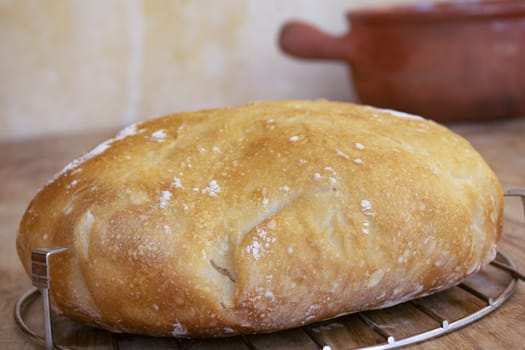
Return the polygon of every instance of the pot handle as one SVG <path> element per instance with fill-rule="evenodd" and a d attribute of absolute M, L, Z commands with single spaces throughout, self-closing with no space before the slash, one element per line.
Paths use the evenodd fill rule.
<path fill-rule="evenodd" d="M 352 55 L 349 43 L 346 39 L 346 35 L 340 36 L 333 36 L 325 33 L 312 25 L 298 21 L 291 21 L 286 23 L 281 29 L 279 36 L 279 45 L 282 51 L 292 56 L 309 59 L 345 60 L 349 61 Z"/>

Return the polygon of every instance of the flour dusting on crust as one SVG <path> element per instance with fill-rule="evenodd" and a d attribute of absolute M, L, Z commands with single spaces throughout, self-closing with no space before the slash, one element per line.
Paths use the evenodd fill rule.
<path fill-rule="evenodd" d="M 76 168 L 80 165 L 86 161 L 103 153 L 114 143 L 127 137 L 135 135 L 144 131 L 140 130 L 137 130 L 138 123 L 130 125 L 122 130 L 113 138 L 107 140 L 103 142 L 79 158 L 75 159 L 52 177 L 48 182 L 48 184 L 53 182 L 59 177 L 65 173 Z"/>

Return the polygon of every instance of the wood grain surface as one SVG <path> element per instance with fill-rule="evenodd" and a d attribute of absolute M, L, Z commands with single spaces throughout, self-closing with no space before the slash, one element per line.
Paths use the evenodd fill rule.
<path fill-rule="evenodd" d="M 7 142 L 0 143 L 0 319 L 0 349 L 39 349 L 17 329 L 13 320 L 13 308 L 16 300 L 32 286 L 17 257 L 15 243 L 18 224 L 27 205 L 36 192 L 55 173 L 68 163 L 112 134 L 108 132 L 103 132 Z M 84 349 L 111 349 L 117 347 L 121 349 L 274 349 L 318 349 L 320 344 L 328 344 L 334 349 L 347 349 L 365 344 L 384 341 L 378 334 L 370 330 L 358 316 L 354 316 L 301 329 L 295 329 L 268 336 L 258 335 L 232 338 L 228 341 L 213 340 L 181 341 L 174 339 L 147 338 L 129 335 L 116 335 L 98 330 L 94 330 L 64 319 L 57 319 L 57 339 L 62 344 Z M 525 349 L 525 283 L 521 282 L 512 298 L 495 312 L 475 323 L 456 332 L 410 347 L 412 349 Z M 516 188 L 525 188 L 525 119 L 515 119 L 492 123 L 467 124 L 450 126 L 453 130 L 466 137 L 485 158 L 497 174 L 505 189 Z M 521 272 L 525 272 L 525 229 L 522 205 L 517 198 L 506 199 L 504 234 L 499 249 L 511 256 Z M 378 314 L 368 313 L 379 326 L 394 319 L 403 324 L 403 328 L 387 326 L 386 330 L 397 337 L 402 337 L 404 332 L 417 328 L 425 329 L 429 327 L 428 321 L 414 321 L 413 316 L 418 312 L 410 305 L 403 305 Z M 475 308 L 479 300 L 456 288 L 425 302 L 430 306 L 440 308 L 446 303 L 447 317 L 453 319 L 467 308 Z M 35 328 L 42 329 L 39 306 L 35 304 L 27 311 L 28 319 Z M 475 283 L 483 285 L 483 279 Z"/>

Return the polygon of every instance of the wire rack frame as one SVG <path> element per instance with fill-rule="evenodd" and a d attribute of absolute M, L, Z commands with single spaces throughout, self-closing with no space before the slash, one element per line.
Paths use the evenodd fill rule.
<path fill-rule="evenodd" d="M 395 326 L 376 322 L 367 310 L 350 316 L 356 317 L 382 340 L 376 344 L 355 347 L 352 349 L 371 350 L 378 350 L 395 349 L 425 341 L 452 332 L 469 325 L 496 310 L 507 301 L 514 292 L 519 280 L 525 281 L 525 276 L 516 270 L 516 266 L 510 257 L 498 251 L 496 259 L 489 264 L 508 276 L 508 282 L 496 296 L 489 295 L 481 288 L 471 286 L 467 283 L 462 283 L 451 289 L 462 290 L 481 302 L 477 309 L 453 320 L 441 315 L 440 311 L 426 305 L 419 298 L 400 305 L 408 305 L 417 310 L 419 314 L 435 323 L 435 327 L 403 336 L 398 339 L 388 331 Z M 48 265 L 50 256 L 62 252 L 63 248 L 52 247 L 34 251 L 32 259 L 33 267 L 33 288 L 19 298 L 14 308 L 14 317 L 17 327 L 32 341 L 49 349 L 68 350 L 74 348 L 56 344 L 53 332 L 53 319 L 49 303 L 49 274 Z M 28 326 L 24 319 L 25 310 L 39 298 L 43 301 L 45 334 L 42 336 Z M 322 333 L 314 324 L 298 328 L 321 350 L 330 350 L 333 348 L 323 341 Z M 525 218 L 525 189 L 509 190 L 504 196 L 521 198 Z M 239 336 L 240 341 L 250 350 L 259 350 L 258 346 L 247 336 Z M 118 339 L 120 335 L 112 334 L 112 345 L 114 349 L 120 350 Z M 185 340 L 175 339 L 174 346 L 183 350 Z M 346 315 L 334 320 L 345 320 Z M 426 298 L 430 298 L 445 292 L 441 292 Z M 488 283 L 497 283 L 489 278 Z"/>

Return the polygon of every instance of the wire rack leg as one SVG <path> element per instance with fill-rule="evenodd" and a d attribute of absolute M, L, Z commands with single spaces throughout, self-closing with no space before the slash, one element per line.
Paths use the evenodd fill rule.
<path fill-rule="evenodd" d="M 50 307 L 50 297 L 49 295 L 50 281 L 49 260 L 52 255 L 61 253 L 67 250 L 66 248 L 56 247 L 49 248 L 40 248 L 32 251 L 32 282 L 35 287 L 39 288 L 41 292 L 44 312 L 45 336 L 44 338 L 46 349 L 51 350 L 56 347 L 54 341 L 53 328 L 52 315 Z"/>
<path fill-rule="evenodd" d="M 492 261 L 493 265 L 499 268 L 507 271 L 510 272 L 513 277 L 525 281 L 525 274 L 521 273 L 514 268 L 502 263 L 501 263 L 497 261 Z M 505 194 L 506 197 L 520 197 L 522 204 L 523 211 L 524 215 L 524 221 L 525 219 L 525 189 L 509 189 Z"/>

